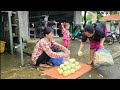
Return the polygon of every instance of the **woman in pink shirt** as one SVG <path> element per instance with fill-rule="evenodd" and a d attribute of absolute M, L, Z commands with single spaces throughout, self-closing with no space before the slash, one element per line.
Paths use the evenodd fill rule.
<path fill-rule="evenodd" d="M 53 30 L 54 32 L 53 28 L 49 27 L 48 27 L 44 29 L 44 37 L 37 42 L 35 47 L 34 48 L 32 55 L 32 60 L 34 65 L 44 67 L 51 67 L 48 65 L 51 65 L 50 60 L 50 58 L 53 58 L 66 57 L 64 58 L 69 57 L 69 50 L 67 49 L 63 46 L 59 44 L 53 40 L 54 33 Z M 66 53 L 61 54 L 56 52 L 53 52 L 52 50 L 53 46 L 55 48 L 57 48 L 65 52 Z"/>

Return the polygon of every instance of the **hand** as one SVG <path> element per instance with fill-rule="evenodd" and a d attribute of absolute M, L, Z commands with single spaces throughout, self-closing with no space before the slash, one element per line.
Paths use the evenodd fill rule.
<path fill-rule="evenodd" d="M 70 50 L 68 50 L 68 54 L 70 54 Z"/>
<path fill-rule="evenodd" d="M 67 53 L 63 53 L 63 57 L 66 58 L 70 57 L 69 56 L 69 54 Z"/>
<path fill-rule="evenodd" d="M 70 50 L 69 51 L 68 49 L 64 52 L 70 54 Z"/>
<path fill-rule="evenodd" d="M 104 45 L 102 44 L 100 44 L 100 48 L 104 48 Z"/>
<path fill-rule="evenodd" d="M 82 51 L 79 50 L 78 52 L 78 56 L 82 56 L 83 55 Z"/>
<path fill-rule="evenodd" d="M 64 27 L 64 23 L 61 23 L 61 26 Z"/>

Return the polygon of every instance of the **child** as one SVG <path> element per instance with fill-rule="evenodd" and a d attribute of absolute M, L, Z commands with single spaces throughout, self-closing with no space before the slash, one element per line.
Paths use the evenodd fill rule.
<path fill-rule="evenodd" d="M 68 23 L 61 23 L 63 36 L 63 44 L 68 50 L 70 43 L 70 35 L 69 30 L 70 24 Z"/>

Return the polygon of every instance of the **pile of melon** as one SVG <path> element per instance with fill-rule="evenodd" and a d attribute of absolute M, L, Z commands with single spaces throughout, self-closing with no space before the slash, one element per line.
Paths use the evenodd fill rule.
<path fill-rule="evenodd" d="M 62 76 L 67 76 L 73 73 L 74 73 L 80 69 L 81 69 L 81 66 L 79 62 L 78 62 L 73 58 L 68 61 L 66 61 L 62 64 L 60 66 L 57 70 L 59 74 L 64 75 Z"/>

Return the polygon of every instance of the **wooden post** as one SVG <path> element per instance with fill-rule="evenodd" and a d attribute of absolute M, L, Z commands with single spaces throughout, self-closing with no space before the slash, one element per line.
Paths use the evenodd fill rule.
<path fill-rule="evenodd" d="M 12 15 L 11 11 L 8 11 L 8 16 L 9 28 L 10 39 L 10 43 L 11 53 L 13 56 L 13 41 L 12 30 L 11 19 L 11 15 Z"/>
<path fill-rule="evenodd" d="M 18 11 L 18 15 L 19 25 L 19 32 L 20 42 L 20 46 L 21 58 L 21 65 L 24 65 L 23 54 L 23 46 L 21 34 L 22 28 L 22 23 L 23 23 L 21 19 L 22 17 L 21 16 L 21 12 L 23 11 Z"/>

